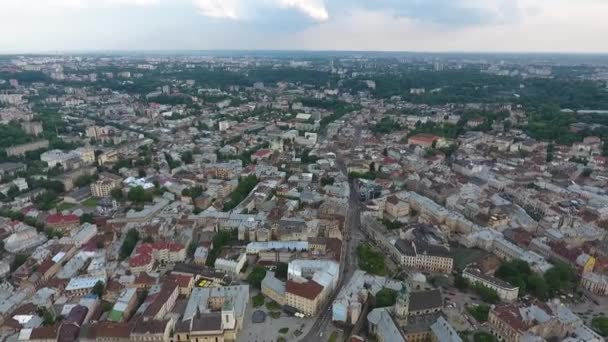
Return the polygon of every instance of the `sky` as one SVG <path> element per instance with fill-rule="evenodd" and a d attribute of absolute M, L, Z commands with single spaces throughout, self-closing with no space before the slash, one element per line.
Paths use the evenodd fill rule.
<path fill-rule="evenodd" d="M 325 50 L 459 52 L 575 52 L 608 53 L 608 0 L 0 0 L 0 53 L 91 51 L 194 50 Z"/>

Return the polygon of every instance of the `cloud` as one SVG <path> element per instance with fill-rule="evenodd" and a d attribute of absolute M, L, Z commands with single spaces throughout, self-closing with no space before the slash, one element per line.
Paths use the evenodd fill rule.
<path fill-rule="evenodd" d="M 201 15 L 213 18 L 220 18 L 238 20 L 258 21 L 267 20 L 272 21 L 273 18 L 266 16 L 270 13 L 274 13 L 278 10 L 294 10 L 307 17 L 317 21 L 324 21 L 329 19 L 329 15 L 323 0 L 194 0 L 193 3 Z"/>
<path fill-rule="evenodd" d="M 198 9 L 199 13 L 205 16 L 214 18 L 239 19 L 242 15 L 241 11 L 242 7 L 239 0 L 195 0 L 194 4 Z"/>
<path fill-rule="evenodd" d="M 325 21 L 329 19 L 329 15 L 325 6 L 324 2 L 321 0 L 277 0 L 278 5 L 282 8 L 293 8 L 298 10 L 302 12 L 311 18 L 318 21 Z"/>
<path fill-rule="evenodd" d="M 396 17 L 407 18 L 444 27 L 461 27 L 512 22 L 520 18 L 522 11 L 519 4 L 520 0 L 332 0 L 331 7 L 333 11 L 342 11 L 346 8 L 355 8 L 371 11 L 387 11 L 393 13 Z"/>

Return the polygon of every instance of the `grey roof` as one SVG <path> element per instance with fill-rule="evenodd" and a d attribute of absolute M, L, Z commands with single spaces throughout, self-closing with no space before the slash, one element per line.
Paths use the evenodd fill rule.
<path fill-rule="evenodd" d="M 387 309 L 385 308 L 376 308 L 369 313 L 367 317 L 368 321 L 373 325 L 377 326 L 377 333 L 381 338 L 379 339 L 385 341 L 398 342 L 406 342 L 406 340 Z"/>
<path fill-rule="evenodd" d="M 426 291 L 410 292 L 409 312 L 440 308 L 443 306 L 443 302 L 440 290 L 431 290 L 430 291 Z"/>
<path fill-rule="evenodd" d="M 262 281 L 262 287 L 267 287 L 271 289 L 278 294 L 284 294 L 286 286 L 284 282 L 281 281 L 275 277 L 275 273 L 271 271 L 268 271 Z"/>
<path fill-rule="evenodd" d="M 431 326 L 431 330 L 439 342 L 462 342 L 462 340 L 455 329 L 442 317 L 439 317 L 435 323 Z"/>

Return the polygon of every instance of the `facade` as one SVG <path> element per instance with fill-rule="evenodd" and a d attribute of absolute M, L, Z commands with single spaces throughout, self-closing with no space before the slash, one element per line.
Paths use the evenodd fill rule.
<path fill-rule="evenodd" d="M 449 254 L 447 248 L 440 246 L 433 246 L 421 241 L 408 241 L 400 239 L 395 242 L 396 249 L 400 252 L 400 262 L 402 266 L 422 270 L 434 272 L 451 273 L 453 268 L 453 258 Z"/>
<path fill-rule="evenodd" d="M 90 185 L 91 189 L 91 193 L 93 197 L 104 198 L 111 197 L 111 192 L 122 185 L 122 179 L 116 176 L 103 174 L 104 175 L 100 175 L 100 179 Z"/>
<path fill-rule="evenodd" d="M 588 273 L 584 273 L 581 279 L 581 286 L 584 288 L 597 295 L 604 296 L 608 296 L 608 276 L 596 273 L 590 272 L 586 272 Z"/>
<path fill-rule="evenodd" d="M 184 261 L 186 256 L 186 249 L 184 245 L 177 243 L 162 241 L 151 243 L 143 243 L 136 248 L 134 253 L 129 260 L 129 267 L 132 273 L 137 274 L 143 272 L 151 272 L 155 262 L 170 263 L 174 263 Z"/>
<path fill-rule="evenodd" d="M 296 308 L 301 313 L 307 316 L 314 316 L 318 311 L 323 299 L 321 295 L 323 291 L 323 286 L 312 280 L 302 282 L 298 282 L 293 280 L 288 280 L 286 284 L 286 304 Z"/>
<path fill-rule="evenodd" d="M 276 278 L 274 272 L 268 271 L 265 276 L 261 284 L 261 290 L 262 294 L 276 302 L 281 305 L 286 305 L 286 297 L 285 295 L 286 291 L 285 283 Z"/>
<path fill-rule="evenodd" d="M 35 142 L 29 143 L 8 147 L 6 150 L 7 156 L 23 156 L 28 152 L 35 151 L 41 149 L 45 149 L 49 147 L 49 140 L 41 140 Z"/>
<path fill-rule="evenodd" d="M 495 277 L 483 274 L 480 270 L 472 267 L 467 267 L 462 274 L 463 278 L 467 279 L 470 283 L 475 284 L 480 284 L 491 289 L 495 290 L 502 301 L 511 302 L 517 300 L 519 292 L 519 288 L 510 284 L 509 283 Z"/>

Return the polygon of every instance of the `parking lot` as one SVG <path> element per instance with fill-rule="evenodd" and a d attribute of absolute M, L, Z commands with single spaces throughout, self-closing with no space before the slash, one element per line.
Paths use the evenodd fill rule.
<path fill-rule="evenodd" d="M 243 325 L 243 330 L 238 335 L 237 342 L 276 342 L 280 336 L 284 338 L 284 341 L 297 341 L 299 337 L 304 337 L 314 323 L 314 318 L 305 318 L 289 317 L 282 311 L 280 318 L 273 318 L 269 315 L 269 311 L 264 305 L 254 309 L 251 301 L 247 308 Z M 266 320 L 262 323 L 252 323 L 252 315 L 256 310 L 260 310 L 266 312 Z M 279 330 L 283 328 L 288 328 L 287 333 L 281 333 Z M 297 334 L 298 330 L 302 334 Z"/>

